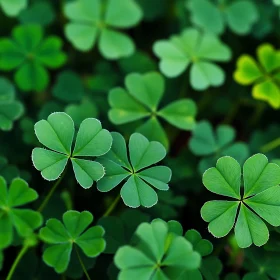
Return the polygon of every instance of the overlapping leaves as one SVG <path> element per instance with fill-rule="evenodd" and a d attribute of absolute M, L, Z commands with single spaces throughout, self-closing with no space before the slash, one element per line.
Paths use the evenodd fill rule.
<path fill-rule="evenodd" d="M 146 118 L 149 118 L 145 123 L 138 127 L 137 131 L 148 137 L 149 140 L 153 140 L 161 142 L 166 147 L 168 147 L 168 139 L 165 131 L 157 118 L 162 118 L 169 123 L 183 130 L 191 130 L 195 127 L 196 105 L 191 99 L 183 99 L 175 101 L 160 109 L 158 108 L 164 93 L 165 86 L 163 77 L 159 73 L 153 72 L 149 72 L 145 74 L 141 74 L 133 73 L 126 76 L 125 83 L 126 89 L 119 87 L 111 90 L 109 96 L 109 102 L 112 108 L 109 112 L 110 121 L 116 124 L 123 124 L 132 122 Z"/>
<path fill-rule="evenodd" d="M 115 29 L 126 29 L 134 26 L 142 19 L 142 11 L 134 0 L 124 0 L 120 1 L 114 0 L 103 1 L 99 0 L 77 0 L 65 5 L 64 13 L 70 21 L 65 28 L 65 34 L 68 39 L 78 50 L 85 51 L 91 50 L 98 40 L 98 46 L 99 50 L 104 57 L 108 59 L 118 59 L 121 57 L 132 55 L 135 49 L 134 43 L 130 37 Z"/>
<path fill-rule="evenodd" d="M 18 208 L 23 206 L 37 199 L 38 195 L 36 191 L 30 188 L 27 183 L 23 180 L 18 178 L 13 180 L 9 188 L 7 187 L 7 183 L 3 177 L 0 177 L 0 243 L 0 250 L 7 247 L 13 242 L 14 232 L 14 228 L 18 235 L 22 237 L 26 237 L 32 234 L 33 231 L 39 227 L 42 223 L 42 216 L 37 212 L 30 209 L 26 209 Z"/>
<path fill-rule="evenodd" d="M 253 85 L 252 94 L 255 99 L 263 100 L 267 102 L 275 109 L 280 108 L 280 51 L 275 49 L 272 45 L 268 44 L 263 44 L 257 48 L 257 53 L 258 63 L 254 58 L 249 55 L 243 55 L 238 59 L 237 64 L 237 68 L 234 74 L 234 78 L 239 84 L 244 85 Z"/>
<path fill-rule="evenodd" d="M 105 176 L 97 183 L 98 190 L 105 192 L 109 191 L 116 187 L 122 182 L 126 180 L 121 189 L 120 193 L 123 200 L 126 205 L 135 208 L 141 205 L 145 207 L 151 207 L 157 203 L 158 197 L 156 192 L 153 187 L 159 190 L 166 191 L 169 189 L 168 183 L 171 178 L 171 170 L 165 166 L 151 166 L 162 160 L 166 156 L 166 151 L 161 143 L 153 141 L 149 142 L 144 136 L 138 133 L 132 134 L 129 141 L 129 159 L 125 141 L 125 140 L 121 134 L 114 132 L 112 133 L 113 143 L 111 150 L 104 156 L 98 160 L 105 168 L 106 172 Z"/>
<path fill-rule="evenodd" d="M 42 148 L 35 148 L 32 153 L 32 158 L 35 168 L 40 171 L 42 176 L 48 180 L 56 180 L 64 170 L 69 159 L 71 160 L 76 178 L 79 184 L 84 188 L 88 188 L 92 186 L 93 182 L 101 179 L 104 175 L 104 169 L 102 165 L 95 161 L 82 159 L 81 157 L 95 157 L 103 155 L 108 152 L 112 144 L 112 138 L 110 134 L 107 130 L 103 129 L 99 120 L 92 118 L 85 119 L 81 124 L 76 137 L 76 141 L 74 149 L 72 151 L 72 146 L 75 132 L 74 123 L 70 116 L 62 112 L 50 114 L 47 120 L 41 120 L 35 124 L 35 132 L 39 142 L 51 150 L 49 150 Z"/>
<path fill-rule="evenodd" d="M 63 214 L 63 222 L 53 218 L 48 220 L 45 227 L 40 230 L 40 238 L 49 245 L 44 252 L 43 259 L 46 264 L 54 268 L 57 273 L 63 273 L 68 267 L 72 254 L 78 254 L 78 251 L 72 253 L 73 249 L 77 250 L 76 245 L 80 248 L 85 255 L 92 258 L 97 256 L 104 251 L 106 244 L 103 238 L 104 230 L 101 226 L 93 226 L 89 228 L 87 227 L 93 222 L 93 217 L 91 213 L 87 211 L 80 212 L 71 210 Z"/>
<path fill-rule="evenodd" d="M 55 36 L 51 36 L 46 39 L 43 39 L 43 29 L 38 25 L 22 25 L 14 28 L 12 32 L 12 39 L 6 38 L 0 38 L 0 70 L 9 71 L 16 69 L 15 77 L 15 81 L 20 89 L 24 91 L 29 91 L 33 90 L 37 91 L 41 91 L 45 89 L 49 82 L 49 75 L 46 68 L 57 68 L 64 64 L 66 60 L 66 55 L 61 51 L 62 43 L 61 39 Z"/>
<path fill-rule="evenodd" d="M 208 230 L 216 237 L 222 237 L 228 234 L 234 225 L 235 237 L 239 247 L 243 248 L 248 247 L 252 244 L 259 246 L 265 245 L 269 238 L 269 232 L 267 227 L 263 220 L 274 226 L 280 226 L 280 167 L 273 163 L 268 163 L 268 159 L 262 154 L 257 154 L 247 159 L 243 166 L 243 174 L 241 172 L 241 168 L 238 162 L 230 157 L 223 157 L 218 160 L 216 166 L 209 169 L 203 174 L 203 183 L 207 189 L 214 193 L 236 199 L 234 200 L 217 200 L 206 202 L 201 209 L 201 215 L 204 220 L 209 223 Z M 243 175 L 244 191 L 243 196 L 241 193 L 241 175 Z"/>
<path fill-rule="evenodd" d="M 218 37 L 210 33 L 202 33 L 194 28 L 188 28 L 183 30 L 181 34 L 171 36 L 170 40 L 161 40 L 156 42 L 153 49 L 155 53 L 160 59 L 160 69 L 162 73 L 168 77 L 176 77 L 186 71 L 189 66 L 190 68 L 190 83 L 193 88 L 197 90 L 203 90 L 211 86 L 219 86 L 223 84 L 225 80 L 225 75 L 221 67 L 215 64 L 214 62 L 225 62 L 230 60 L 231 56 L 231 52 L 230 48 L 221 42 Z"/>

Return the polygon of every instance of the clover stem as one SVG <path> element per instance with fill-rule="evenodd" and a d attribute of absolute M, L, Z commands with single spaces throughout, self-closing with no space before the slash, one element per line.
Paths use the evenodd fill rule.
<path fill-rule="evenodd" d="M 61 182 L 64 176 L 65 176 L 66 170 L 64 170 L 64 171 L 60 178 L 55 183 L 52 187 L 51 189 L 41 204 L 37 210 L 38 212 L 42 212 L 44 210 L 48 203 L 50 199 Z"/>
<path fill-rule="evenodd" d="M 21 249 L 16 258 L 8 274 L 6 280 L 8 280 L 12 279 L 14 273 L 16 269 L 16 268 L 24 255 L 27 251 L 29 248 L 29 244 L 25 244 Z"/>
<path fill-rule="evenodd" d="M 263 153 L 266 153 L 272 150 L 273 150 L 279 146 L 280 146 L 280 137 L 276 139 L 275 139 L 272 141 L 260 147 L 260 151 Z"/>
<path fill-rule="evenodd" d="M 75 245 L 75 250 L 80 263 L 84 273 L 85 274 L 87 279 L 90 280 L 91 280 L 91 279 L 83 262 L 78 251 L 76 246 Z"/>
<path fill-rule="evenodd" d="M 120 194 L 119 194 L 115 199 L 108 209 L 106 211 L 102 216 L 102 217 L 106 217 L 110 215 L 113 211 L 117 205 L 121 197 Z"/>

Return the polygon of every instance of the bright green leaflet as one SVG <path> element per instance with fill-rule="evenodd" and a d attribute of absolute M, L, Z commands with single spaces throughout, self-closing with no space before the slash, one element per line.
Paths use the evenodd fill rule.
<path fill-rule="evenodd" d="M 27 7 L 28 1 L 29 0 L 0 0 L 0 5 L 4 12 L 7 16 L 14 17 L 18 15 L 21 11 Z"/>
<path fill-rule="evenodd" d="M 249 155 L 249 148 L 245 143 L 241 142 L 234 142 L 236 136 L 236 132 L 231 126 L 227 125 L 219 125 L 215 132 L 210 122 L 206 121 L 200 121 L 196 126 L 192 133 L 192 136 L 190 140 L 189 145 L 190 149 L 194 155 L 199 156 L 203 156 L 199 163 L 198 167 L 201 174 L 207 169 L 214 165 L 218 158 L 222 156 L 230 156 L 234 158 L 242 165 Z"/>
<path fill-rule="evenodd" d="M 109 94 L 109 101 L 111 108 L 109 112 L 109 118 L 111 122 L 118 125 L 132 122 L 146 118 L 148 118 L 142 125 L 137 128 L 137 131 L 146 136 L 150 140 L 160 141 L 167 149 L 169 145 L 168 138 L 164 129 L 158 119 L 161 118 L 172 125 L 183 130 L 191 130 L 195 127 L 196 105 L 191 99 L 182 99 L 173 102 L 160 109 L 159 106 L 161 100 L 164 94 L 165 86 L 164 78 L 158 72 L 149 72 L 144 74 L 133 73 L 126 76 L 125 81 L 126 89 L 118 87 L 111 90 Z"/>
<path fill-rule="evenodd" d="M 247 159 L 243 166 L 243 174 L 241 174 L 241 168 L 238 162 L 234 159 L 228 156 L 220 158 L 217 162 L 216 167 L 209 168 L 203 175 L 203 183 L 208 190 L 214 193 L 236 199 L 231 201 L 221 200 L 217 200 L 206 202 L 201 209 L 201 215 L 204 220 L 209 223 L 208 230 L 216 237 L 222 237 L 227 235 L 234 226 L 235 236 L 238 246 L 242 248 L 246 248 L 253 244 L 260 246 L 264 245 L 269 239 L 269 233 L 266 225 L 262 219 L 274 226 L 280 226 L 280 167 L 273 163 L 269 163 L 265 155 L 261 154 L 257 154 Z M 241 196 L 241 175 L 243 175 L 244 194 Z"/>
<path fill-rule="evenodd" d="M 15 100 L 15 91 L 13 86 L 8 80 L 4 78 L 0 78 L 0 129 L 6 131 L 10 131 L 13 127 L 13 122 L 21 117 L 24 111 L 24 107 L 23 107 L 22 103 L 19 102 Z"/>
<path fill-rule="evenodd" d="M 194 28 L 187 28 L 178 35 L 174 35 L 168 40 L 160 40 L 155 43 L 153 49 L 157 57 L 159 57 L 160 61 L 159 67 L 161 72 L 167 77 L 172 78 L 179 76 L 190 66 L 190 85 L 196 90 L 204 90 L 211 86 L 217 87 L 222 85 L 225 80 L 225 75 L 221 67 L 215 64 L 214 62 L 228 62 L 231 58 L 231 52 L 230 48 L 221 42 L 218 37 L 210 33 L 202 33 L 198 30 Z"/>
<path fill-rule="evenodd" d="M 258 10 L 256 6 L 253 1 L 249 0 L 239 0 L 221 1 L 214 4 L 212 0 L 188 0 L 186 6 L 190 10 L 191 14 L 191 20 L 193 24 L 198 26 L 207 31 L 212 32 L 218 35 L 224 33 L 227 25 L 231 30 L 231 31 L 239 35 L 244 35 L 248 34 L 251 30 L 253 25 L 258 21 L 259 17 Z"/>
<path fill-rule="evenodd" d="M 127 154 L 128 152 L 126 146 L 125 140 L 121 134 L 114 132 L 112 133 L 113 143 L 111 150 L 104 156 L 97 160 L 105 167 L 106 173 L 105 175 L 97 184 L 98 191 L 107 192 L 118 186 L 122 182 L 127 179 L 121 189 L 120 195 L 127 206 L 135 208 L 141 205 L 145 207 L 151 207 L 158 202 L 158 197 L 156 192 L 151 186 L 159 190 L 166 191 L 169 189 L 168 183 L 171 178 L 171 170 L 165 166 L 151 166 L 162 160 L 166 156 L 166 151 L 161 143 L 153 141 L 149 142 L 144 136 L 138 133 L 132 134 L 129 141 L 129 160 Z"/>
<path fill-rule="evenodd" d="M 77 49 L 81 51 L 88 51 L 94 47 L 94 45 L 98 43 L 98 48 L 102 55 L 107 59 L 117 59 L 129 56 L 133 54 L 135 50 L 134 42 L 132 40 L 129 36 L 117 30 L 130 28 L 138 24 L 142 17 L 142 11 L 134 0 L 122 0 L 121 2 L 116 0 L 108 0 L 103 8 L 104 1 L 98 0 L 77 0 L 70 3 L 66 3 L 64 11 L 65 15 L 70 21 L 65 28 L 65 34 L 67 38 L 73 45 Z"/>
<path fill-rule="evenodd" d="M 35 168 L 40 171 L 44 179 L 49 180 L 56 180 L 64 170 L 69 159 L 71 160 L 76 179 L 83 188 L 90 188 L 94 182 L 99 180 L 105 175 L 104 167 L 99 163 L 95 161 L 82 159 L 79 157 L 95 157 L 103 155 L 110 150 L 112 143 L 112 138 L 110 134 L 107 130 L 103 129 L 99 120 L 92 118 L 85 119 L 81 124 L 77 133 L 75 146 L 72 151 L 72 146 L 75 132 L 74 123 L 70 116 L 62 112 L 52 113 L 47 120 L 41 120 L 35 124 L 35 133 L 40 143 L 50 149 L 47 150 L 43 148 L 35 148 L 32 152 L 32 158 Z"/>
<path fill-rule="evenodd" d="M 135 233 L 139 239 L 138 243 L 135 247 L 127 246 L 120 247 L 115 256 L 114 261 L 116 265 L 120 270 L 118 277 L 119 280 L 128 280 L 136 278 L 143 280 L 147 279 L 160 280 L 165 280 L 169 279 L 176 280 L 181 280 L 185 279 L 183 275 L 185 271 L 197 269 L 200 265 L 201 257 L 197 252 L 193 251 L 191 243 L 181 236 L 179 236 L 170 231 L 167 223 L 157 218 L 150 223 L 144 223 L 140 224 Z"/>
<path fill-rule="evenodd" d="M 29 91 L 33 90 L 39 92 L 45 89 L 49 82 L 49 75 L 46 68 L 55 69 L 63 65 L 66 61 L 66 55 L 61 51 L 62 45 L 62 41 L 57 36 L 51 36 L 43 40 L 43 29 L 38 25 L 22 25 L 14 28 L 12 32 L 12 39 L 6 38 L 0 38 L 0 70 L 9 71 L 16 69 L 16 72 L 14 78 L 17 85 L 23 91 Z"/>
<path fill-rule="evenodd" d="M 76 254 L 74 246 L 78 246 L 87 257 L 94 258 L 104 251 L 106 244 L 103 237 L 104 233 L 104 229 L 100 226 L 93 226 L 88 228 L 93 221 L 93 217 L 91 213 L 87 211 L 81 212 L 70 210 L 63 214 L 62 218 L 63 222 L 53 218 L 48 220 L 45 227 L 42 228 L 39 235 L 42 240 L 49 245 L 44 252 L 43 257 L 44 262 L 49 266 L 53 267 L 57 273 L 61 273 L 65 272 L 69 264 L 72 254 Z"/>
<path fill-rule="evenodd" d="M 253 85 L 252 92 L 252 96 L 256 99 L 265 101 L 269 103 L 269 105 L 275 109 L 280 109 L 280 51 L 275 49 L 272 45 L 268 44 L 261 44 L 257 49 L 257 54 L 258 62 L 252 57 L 248 55 L 241 55 L 237 61 L 237 68 L 234 73 L 234 77 L 235 81 L 242 85 Z"/>
<path fill-rule="evenodd" d="M 0 177 L 0 229 L 1 227 L 0 236 L 0 249 L 2 249 L 10 246 L 13 241 L 14 235 L 14 228 L 18 235 L 22 237 L 27 237 L 32 234 L 34 230 L 41 226 L 42 222 L 43 222 L 41 214 L 37 212 L 27 208 L 17 208 L 27 204 L 37 199 L 38 195 L 36 191 L 30 188 L 27 183 L 23 180 L 18 178 L 13 180 L 8 189 L 7 184 L 3 177 Z"/>

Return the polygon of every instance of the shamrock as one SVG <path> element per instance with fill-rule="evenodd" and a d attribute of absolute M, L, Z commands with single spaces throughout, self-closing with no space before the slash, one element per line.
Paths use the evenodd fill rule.
<path fill-rule="evenodd" d="M 267 102 L 275 109 L 280 108 L 280 73 L 279 69 L 280 65 L 280 51 L 275 49 L 272 45 L 265 43 L 267 44 L 263 44 L 257 48 L 257 55 L 259 63 L 254 60 L 254 58 L 249 55 L 242 55 L 237 61 L 237 68 L 234 73 L 234 77 L 235 81 L 242 85 L 253 85 L 252 93 L 253 97 L 259 100 L 263 100 Z"/>
<path fill-rule="evenodd" d="M 53 267 L 57 273 L 63 273 L 67 268 L 70 261 L 73 247 L 77 250 L 76 246 L 78 246 L 87 257 L 94 258 L 104 251 L 106 244 L 103 238 L 104 230 L 101 226 L 93 226 L 89 228 L 88 227 L 93 221 L 93 217 L 91 213 L 87 211 L 81 212 L 70 210 L 66 212 L 62 216 L 63 223 L 57 219 L 52 218 L 47 221 L 46 226 L 41 229 L 39 235 L 44 242 L 51 245 L 44 250 L 43 258 L 44 262 L 49 266 Z"/>
<path fill-rule="evenodd" d="M 176 280 L 181 280 L 186 279 L 182 274 L 186 271 L 197 269 L 200 265 L 201 258 L 199 254 L 193 250 L 191 243 L 181 236 L 178 236 L 170 231 L 167 223 L 157 218 L 150 223 L 143 223 L 139 225 L 135 233 L 139 240 L 137 246 L 122 246 L 117 252 L 114 259 L 116 266 L 121 270 L 118 276 L 118 280 L 127 280 L 134 279 L 136 275 L 141 275 L 141 279 L 152 279 L 165 280 L 169 279 Z"/>
<path fill-rule="evenodd" d="M 28 209 L 22 209 L 16 207 L 22 206 L 35 200 L 38 198 L 37 192 L 29 187 L 27 183 L 23 180 L 19 178 L 14 179 L 8 189 L 7 184 L 3 177 L 0 177 L 0 243 L 0 249 L 6 248 L 12 243 L 14 235 L 14 227 L 19 236 L 26 237 L 32 234 L 33 230 L 37 229 L 42 223 L 42 218 L 41 214 L 35 211 Z"/>
<path fill-rule="evenodd" d="M 79 184 L 84 188 L 90 188 L 94 181 L 101 179 L 104 175 L 104 169 L 102 165 L 95 161 L 85 160 L 76 157 L 94 157 L 102 155 L 108 152 L 112 144 L 112 138 L 110 134 L 107 130 L 103 129 L 99 120 L 92 118 L 85 119 L 81 124 L 77 134 L 74 150 L 72 152 L 72 144 L 75 130 L 74 127 L 74 123 L 70 116 L 62 112 L 52 113 L 47 120 L 41 120 L 35 124 L 35 133 L 40 143 L 50 149 L 38 148 L 33 149 L 32 154 L 33 163 L 36 169 L 40 171 L 44 179 L 49 180 L 56 180 L 64 170 L 69 159 L 71 160 L 76 178 Z"/>
<path fill-rule="evenodd" d="M 14 17 L 16 16 L 23 10 L 27 7 L 27 4 L 28 0 L 0 0 L 0 5 L 3 10 L 7 16 Z"/>
<path fill-rule="evenodd" d="M 199 171 L 202 173 L 207 169 L 215 164 L 215 163 L 219 157 L 227 155 L 227 156 L 231 156 L 237 160 L 242 165 L 249 154 L 248 146 L 242 142 L 233 142 L 236 137 L 236 132 L 231 126 L 225 125 L 219 125 L 214 133 L 212 125 L 207 121 L 202 121 L 198 123 L 193 131 L 189 144 L 190 149 L 196 156 L 205 156 L 199 163 Z"/>
<path fill-rule="evenodd" d="M 211 279 L 215 279 L 219 280 L 219 273 L 220 275 L 222 269 L 222 265 L 220 261 L 217 257 L 212 256 L 208 256 L 212 253 L 213 249 L 213 246 L 211 242 L 205 239 L 202 239 L 201 234 L 197 231 L 193 229 L 192 230 L 188 230 L 185 235 L 185 238 L 193 245 L 193 249 L 199 253 L 202 257 L 206 257 L 207 258 L 202 258 L 201 268 L 195 270 L 189 271 L 185 274 L 185 278 L 194 280 L 199 279 L 205 279 L 209 280 Z M 203 274 L 204 278 L 202 276 Z"/>
<path fill-rule="evenodd" d="M 186 5 L 191 13 L 191 19 L 192 23 L 205 30 L 211 32 L 215 34 L 221 34 L 225 32 L 226 25 L 235 33 L 239 35 L 244 35 L 248 34 L 251 30 L 253 25 L 258 21 L 259 17 L 258 11 L 256 6 L 253 1 L 247 0 L 223 0 L 215 1 L 216 3 L 210 0 L 189 0 Z"/>
<path fill-rule="evenodd" d="M 162 160 L 166 156 L 166 151 L 162 144 L 154 141 L 150 142 L 142 135 L 138 133 L 132 134 L 129 141 L 129 160 L 127 154 L 127 150 L 125 140 L 121 134 L 114 132 L 112 133 L 113 143 L 111 150 L 106 155 L 99 159 L 99 162 L 105 167 L 106 173 L 104 177 L 96 184 L 99 191 L 106 192 L 111 190 L 117 186 L 123 181 L 128 178 L 122 187 L 120 193 L 123 200 L 127 206 L 135 208 L 140 206 L 151 207 L 157 203 L 158 199 L 157 194 L 152 187 L 152 186 L 160 190 L 167 191 L 169 188 L 168 183 L 171 178 L 171 170 L 165 166 L 150 166 Z"/>
<path fill-rule="evenodd" d="M 149 72 L 145 74 L 132 73 L 126 76 L 125 83 L 127 90 L 119 87 L 111 90 L 109 94 L 109 103 L 112 108 L 109 112 L 109 119 L 115 124 L 122 124 L 136 121 L 145 118 L 149 119 L 136 130 L 150 139 L 161 142 L 166 147 L 168 147 L 168 138 L 162 126 L 158 120 L 159 116 L 169 123 L 183 130 L 192 130 L 195 125 L 196 105 L 191 99 L 183 99 L 175 101 L 169 104 L 162 109 L 158 109 L 159 104 L 163 96 L 165 86 L 163 76 L 156 72 Z"/>
<path fill-rule="evenodd" d="M 211 86 L 219 86 L 223 84 L 225 79 L 224 71 L 217 65 L 212 62 L 222 62 L 229 61 L 231 57 L 231 52 L 230 48 L 221 42 L 218 37 L 210 33 L 200 33 L 196 28 L 187 28 L 179 35 L 174 35 L 168 40 L 161 40 L 156 42 L 154 46 L 154 52 L 160 59 L 160 69 L 162 73 L 168 77 L 176 77 L 183 73 L 191 63 L 190 76 L 190 83 L 193 88 L 197 90 L 203 90 Z"/>
<path fill-rule="evenodd" d="M 233 158 L 228 156 L 220 158 L 217 162 L 216 167 L 209 168 L 203 175 L 203 185 L 210 191 L 214 193 L 236 199 L 232 201 L 222 200 L 217 200 L 206 202 L 201 209 L 201 215 L 204 221 L 209 222 L 208 230 L 216 237 L 222 237 L 228 234 L 234 225 L 235 236 L 238 246 L 242 248 L 248 247 L 253 243 L 257 246 L 262 246 L 268 241 L 269 237 L 268 229 L 262 218 L 270 224 L 276 226 L 280 226 L 280 167 L 273 163 L 269 163 L 265 155 L 261 154 L 257 154 L 247 159 L 243 166 L 243 174 L 241 174 L 240 164 Z M 244 195 L 240 194 L 241 175 L 244 183 Z"/>
<path fill-rule="evenodd" d="M 22 103 L 19 102 L 15 100 L 15 90 L 13 86 L 8 80 L 4 78 L 0 78 L 0 129 L 6 131 L 11 130 L 13 126 L 13 121 L 14 121 L 20 118 L 24 111 L 24 107 L 23 107 Z"/>
<path fill-rule="evenodd" d="M 123 29 L 132 27 L 139 23 L 142 17 L 142 12 L 141 10 L 134 0 L 124 0 L 120 1 L 114 0 L 108 0 L 105 4 L 100 0 L 77 0 L 65 5 L 64 13 L 71 22 L 66 25 L 65 34 L 67 38 L 78 50 L 85 51 L 92 49 L 98 39 L 98 48 L 103 56 L 108 59 L 119 59 L 119 58 L 132 55 L 135 49 L 134 44 L 130 37 L 116 30 L 118 28 Z"/>
<path fill-rule="evenodd" d="M 12 32 L 13 39 L 5 38 L 0 39 L 0 70 L 8 71 L 16 69 L 15 78 L 16 83 L 21 90 L 25 91 L 29 91 L 33 90 L 37 91 L 41 91 L 45 89 L 49 82 L 49 75 L 45 68 L 57 68 L 64 64 L 66 60 L 66 55 L 61 50 L 62 42 L 59 37 L 53 36 L 49 37 L 43 41 L 43 29 L 38 25 L 22 25 L 14 28 Z"/>

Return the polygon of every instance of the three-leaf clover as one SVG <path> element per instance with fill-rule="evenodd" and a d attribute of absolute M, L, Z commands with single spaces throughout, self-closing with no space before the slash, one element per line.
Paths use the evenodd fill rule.
<path fill-rule="evenodd" d="M 200 121 L 196 126 L 192 133 L 192 136 L 189 143 L 190 150 L 197 156 L 203 156 L 204 158 L 200 160 L 199 165 L 199 171 L 202 173 L 207 169 L 214 165 L 218 158 L 224 156 L 230 156 L 234 158 L 242 165 L 249 155 L 249 151 L 248 147 L 245 143 L 241 142 L 233 142 L 236 137 L 236 131 L 231 126 L 225 125 L 219 125 L 215 132 L 211 124 L 207 121 Z"/>
<path fill-rule="evenodd" d="M 65 34 L 68 39 L 78 50 L 85 51 L 91 50 L 98 40 L 98 48 L 103 56 L 108 59 L 118 59 L 118 58 L 132 55 L 135 49 L 134 44 L 130 37 L 121 32 L 120 32 L 115 29 L 126 29 L 134 26 L 142 19 L 142 11 L 134 0 L 124 0 L 120 1 L 114 0 L 109 0 L 104 3 L 100 0 L 77 0 L 65 5 L 64 13 L 70 21 L 65 28 Z"/>
<path fill-rule="evenodd" d="M 51 36 L 46 39 L 43 39 L 43 29 L 38 25 L 22 25 L 14 28 L 12 32 L 12 39 L 6 38 L 0 39 L 0 69 L 6 71 L 16 69 L 15 78 L 16 83 L 21 90 L 25 91 L 29 91 L 33 90 L 37 91 L 41 91 L 45 89 L 49 82 L 49 74 L 45 68 L 57 68 L 64 64 L 66 60 L 66 55 L 61 51 L 62 43 L 61 39 L 55 36 Z"/>
<path fill-rule="evenodd" d="M 150 139 L 161 142 L 166 147 L 168 147 L 168 139 L 166 133 L 158 120 L 159 117 L 178 128 L 185 130 L 191 130 L 195 127 L 196 105 L 191 99 L 185 99 L 177 100 L 160 109 L 158 107 L 163 96 L 165 87 L 164 78 L 158 72 L 149 72 L 145 74 L 132 73 L 126 76 L 125 81 L 126 89 L 120 87 L 112 89 L 109 94 L 109 103 L 112 108 L 109 112 L 109 119 L 115 124 L 123 124 L 140 120 L 147 117 L 149 119 L 136 130 Z"/>
<path fill-rule="evenodd" d="M 149 142 L 144 136 L 138 133 L 132 134 L 129 141 L 129 160 L 128 158 L 125 140 L 121 134 L 114 132 L 112 134 L 113 140 L 113 144 L 111 149 L 108 153 L 98 160 L 105 168 L 106 172 L 105 176 L 96 184 L 99 191 L 106 192 L 111 190 L 117 186 L 126 179 L 127 180 L 122 187 L 120 193 L 123 200 L 127 206 L 135 208 L 140 206 L 151 207 L 157 203 L 158 197 L 152 186 L 159 190 L 167 191 L 169 188 L 168 183 L 171 178 L 171 170 L 165 166 L 150 166 L 162 160 L 166 156 L 166 151 L 161 143 L 153 141 Z"/>
<path fill-rule="evenodd" d="M 73 247 L 78 246 L 87 257 L 96 257 L 104 251 L 106 244 L 103 237 L 104 233 L 104 229 L 100 226 L 93 226 L 89 228 L 88 227 L 93 221 L 93 217 L 91 213 L 87 211 L 81 212 L 70 210 L 63 214 L 63 222 L 53 218 L 48 220 L 45 227 L 40 230 L 40 238 L 46 243 L 51 245 L 43 252 L 43 259 L 46 264 L 54 268 L 57 273 L 63 273 L 67 268 L 71 258 Z"/>
<path fill-rule="evenodd" d="M 19 102 L 15 100 L 15 91 L 13 86 L 8 80 L 4 78 L 0 78 L 0 129 L 6 131 L 11 130 L 13 126 L 13 121 L 14 121 L 20 118 L 24 111 L 24 107 L 23 107 L 22 103 Z"/>
<path fill-rule="evenodd" d="M 28 0 L 0 0 L 0 5 L 3 10 L 4 11 L 6 15 L 13 17 L 16 16 L 23 10 L 27 7 Z"/>
<path fill-rule="evenodd" d="M 276 109 L 280 108 L 280 50 L 275 50 L 273 46 L 269 44 L 263 44 L 257 48 L 257 55 L 259 62 L 255 61 L 255 59 L 249 55 L 244 55 L 240 56 L 237 62 L 237 68 L 234 73 L 234 77 L 235 81 L 242 85 L 253 85 L 252 94 L 254 98 L 268 102 L 272 107 Z"/>
<path fill-rule="evenodd" d="M 211 86 L 219 86 L 223 84 L 225 79 L 225 74 L 221 67 L 212 62 L 225 62 L 230 60 L 231 56 L 231 52 L 230 48 L 221 42 L 218 37 L 213 34 L 207 32 L 203 33 L 194 28 L 187 28 L 179 35 L 174 35 L 168 40 L 161 40 L 156 42 L 154 46 L 154 51 L 160 60 L 160 69 L 162 73 L 168 77 L 176 77 L 183 73 L 191 64 L 190 73 L 190 83 L 193 88 L 197 90 L 203 90 Z"/>
<path fill-rule="evenodd" d="M 3 177 L 0 177 L 0 245 L 0 249 L 6 248 L 12 243 L 14 235 L 14 227 L 19 236 L 24 237 L 31 235 L 34 230 L 41 226 L 42 222 L 42 218 L 41 214 L 37 212 L 30 209 L 23 209 L 18 207 L 29 203 L 37 199 L 38 195 L 36 191 L 30 188 L 27 183 L 23 180 L 19 178 L 14 179 L 8 189 L 7 184 Z"/>
<path fill-rule="evenodd" d="M 209 168 L 203 175 L 203 184 L 211 192 L 235 199 L 233 200 L 217 200 L 206 202 L 201 209 L 201 215 L 204 220 L 209 223 L 208 230 L 216 237 L 222 237 L 228 234 L 234 225 L 235 236 L 238 246 L 242 248 L 249 247 L 252 243 L 259 247 L 263 245 L 269 240 L 269 231 L 262 219 L 274 226 L 280 226 L 280 167 L 273 163 L 269 163 L 265 155 L 261 154 L 257 154 L 247 159 L 243 166 L 243 174 L 241 174 L 241 168 L 239 163 L 234 159 L 228 156 L 220 158 L 217 162 L 216 167 Z M 241 194 L 241 175 L 243 179 L 244 195 Z"/>
<path fill-rule="evenodd" d="M 79 184 L 84 188 L 90 188 L 94 181 L 100 180 L 104 175 L 104 169 L 102 165 L 95 161 L 82 159 L 78 157 L 95 157 L 103 155 L 110 150 L 112 143 L 112 136 L 107 130 L 103 129 L 99 120 L 92 118 L 85 119 L 81 124 L 76 137 L 75 147 L 72 152 L 72 145 L 75 132 L 74 123 L 70 116 L 62 112 L 52 113 L 47 120 L 41 120 L 35 124 L 35 133 L 40 143 L 50 149 L 38 148 L 33 149 L 32 154 L 32 158 L 35 168 L 40 171 L 42 176 L 47 180 L 56 180 L 64 170 L 69 159 L 71 160 L 76 178 Z"/>
<path fill-rule="evenodd" d="M 253 1 L 247 0 L 225 0 L 215 1 L 216 3 L 210 0 L 188 0 L 186 7 L 190 10 L 191 14 L 191 19 L 192 23 L 202 28 L 207 31 L 212 32 L 216 34 L 220 34 L 224 33 L 227 25 L 233 32 L 242 35 L 248 34 L 254 24 L 259 18 L 259 16 L 257 8 Z"/>
<path fill-rule="evenodd" d="M 144 223 L 140 224 L 135 233 L 139 240 L 137 246 L 122 246 L 117 252 L 114 259 L 116 266 L 121 270 L 118 276 L 118 280 L 127 280 L 134 279 L 136 276 L 141 275 L 141 279 L 152 279 L 165 280 L 169 279 L 176 280 L 182 280 L 186 278 L 182 275 L 185 271 L 197 269 L 200 265 L 201 258 L 199 254 L 193 250 L 191 243 L 181 236 L 179 236 L 169 231 L 168 224 L 162 220 L 156 219 L 150 223 Z"/>

